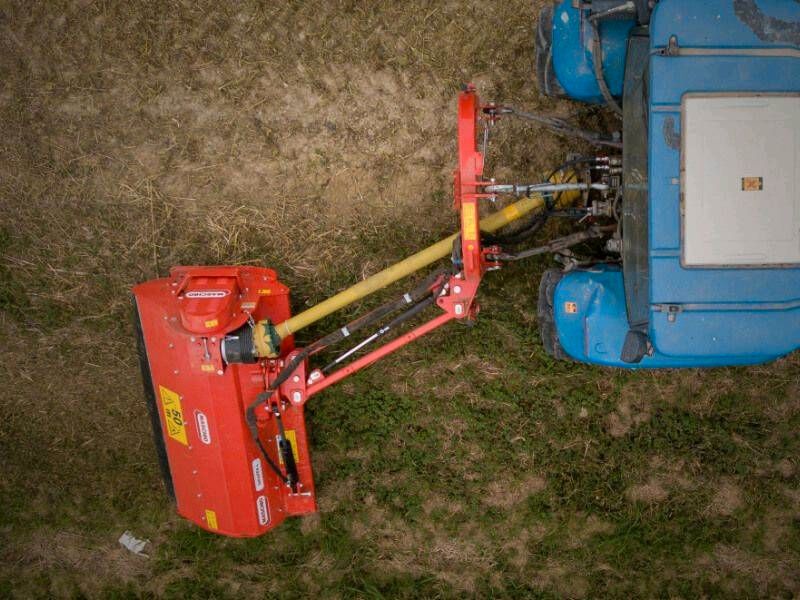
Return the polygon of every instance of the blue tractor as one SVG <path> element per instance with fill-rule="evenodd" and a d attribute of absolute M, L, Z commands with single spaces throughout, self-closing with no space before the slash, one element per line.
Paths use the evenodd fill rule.
<path fill-rule="evenodd" d="M 552 356 L 608 366 L 635 368 L 707 367 L 763 363 L 788 354 L 800 347 L 800 2 L 796 0 L 564 0 L 542 11 L 537 33 L 539 83 L 541 92 L 585 102 L 606 104 L 621 116 L 623 125 L 621 235 L 618 240 L 621 263 L 604 263 L 546 272 L 539 289 L 539 317 L 544 346 Z"/>

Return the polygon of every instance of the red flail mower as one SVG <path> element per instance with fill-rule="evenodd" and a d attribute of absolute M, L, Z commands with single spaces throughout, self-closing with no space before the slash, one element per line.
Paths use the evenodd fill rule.
<path fill-rule="evenodd" d="M 581 214 L 590 226 L 583 231 L 513 256 L 502 249 L 503 233 L 494 233 L 523 216 L 573 207 L 615 193 L 611 183 L 575 169 L 576 160 L 538 185 L 500 184 L 483 177 L 484 153 L 478 150 L 478 142 L 507 109 L 494 105 L 481 105 L 474 87 L 467 86 L 458 99 L 458 167 L 454 175 L 454 205 L 460 216 L 459 232 L 344 291 L 299 315 L 291 316 L 289 290 L 271 269 L 248 266 L 174 267 L 168 277 L 143 283 L 134 288 L 135 312 L 144 385 L 164 480 L 182 516 L 209 531 L 235 537 L 258 536 L 279 525 L 286 517 L 316 512 L 317 506 L 304 407 L 310 397 L 452 320 L 474 320 L 479 310 L 475 297 L 484 274 L 500 267 L 504 261 L 547 252 L 565 251 L 572 245 L 602 237 L 616 228 L 585 211 Z M 296 348 L 293 333 L 361 298 L 449 256 L 446 266 L 433 271 L 414 287 L 306 347 Z M 314 356 L 338 342 L 360 340 L 325 367 L 313 366 Z M 517 201 L 480 219 L 479 203 L 502 194 L 517 195 Z M 592 161 L 610 162 L 610 157 L 594 157 Z M 423 312 L 438 312 L 425 322 Z M 423 323 L 403 328 L 413 320 Z"/>

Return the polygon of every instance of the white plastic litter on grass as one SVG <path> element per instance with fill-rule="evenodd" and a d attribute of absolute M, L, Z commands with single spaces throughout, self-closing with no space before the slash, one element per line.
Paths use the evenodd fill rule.
<path fill-rule="evenodd" d="M 145 547 L 150 543 L 150 540 L 141 540 L 133 536 L 133 534 L 129 531 L 125 531 L 118 540 L 122 546 L 131 552 L 139 556 L 150 558 L 144 551 Z"/>

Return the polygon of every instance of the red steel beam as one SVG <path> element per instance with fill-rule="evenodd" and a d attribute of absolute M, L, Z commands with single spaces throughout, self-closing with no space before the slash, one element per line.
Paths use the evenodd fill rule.
<path fill-rule="evenodd" d="M 306 399 L 362 369 L 372 364 L 378 360 L 447 323 L 456 317 L 450 312 L 446 312 L 411 331 L 401 336 L 339 370 L 309 386 L 306 391 Z"/>

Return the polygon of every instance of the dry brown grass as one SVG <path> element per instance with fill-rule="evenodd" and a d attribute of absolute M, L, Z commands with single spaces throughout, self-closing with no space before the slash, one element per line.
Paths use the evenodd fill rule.
<path fill-rule="evenodd" d="M 554 368 L 534 353 L 533 278 L 502 291 L 526 333 L 492 320 L 493 350 L 439 351 L 434 365 L 427 351 L 411 351 L 384 364 L 395 375 L 343 385 L 344 398 L 379 388 L 420 401 L 413 423 L 417 433 L 436 432 L 429 450 L 472 497 L 427 480 L 417 516 L 399 511 L 396 500 L 365 495 L 365 485 L 398 489 L 422 478 L 415 469 L 368 478 L 356 469 L 337 479 L 324 479 L 324 473 L 403 455 L 398 433 L 357 451 L 330 445 L 315 454 L 322 516 L 283 528 L 261 546 L 203 538 L 181 523 L 164 500 L 154 463 L 129 323 L 129 288 L 180 263 L 258 263 L 276 268 L 291 289 L 298 309 L 451 232 L 450 177 L 454 156 L 454 96 L 461 82 L 473 80 L 487 97 L 569 116 L 576 106 L 539 97 L 533 78 L 533 12 L 546 2 L 356 0 L 216 3 L 178 0 L 147 3 L 74 0 L 11 1 L 0 4 L 0 495 L 0 594 L 102 597 L 109 586 L 141 594 L 258 597 L 304 593 L 320 597 L 352 594 L 363 577 L 408 576 L 416 586 L 432 579 L 442 595 L 543 592 L 563 597 L 583 597 L 596 585 L 623 580 L 590 545 L 617 530 L 607 521 L 552 493 L 555 474 L 580 480 L 573 470 L 605 462 L 594 454 L 606 431 L 620 444 L 653 423 L 656 407 L 684 403 L 700 417 L 713 412 L 720 395 L 742 388 L 772 426 L 800 415 L 798 358 L 755 370 L 745 382 L 735 372 L 648 374 L 629 381 L 582 368 Z M 765 473 L 778 473 L 784 490 L 766 524 L 770 559 L 725 544 L 709 556 L 707 565 L 724 576 L 738 567 L 763 584 L 798 591 L 793 554 L 782 547 L 797 533 L 797 462 L 777 440 L 775 456 L 764 457 Z M 488 165 L 499 174 L 538 175 L 578 147 L 545 133 L 509 122 L 495 139 Z M 655 488 L 630 494 L 644 501 L 703 485 L 709 493 L 717 480 L 695 481 L 695 464 L 652 460 L 644 455 L 639 483 Z M 515 401 L 494 402 L 481 388 L 501 387 L 510 372 L 502 358 L 513 353 L 531 363 Z M 166 566 L 142 562 L 117 548 L 116 538 L 129 528 L 148 534 Z M 531 440 L 539 440 L 563 459 L 555 473 L 542 474 L 543 457 L 530 451 Z M 491 404 L 498 420 L 478 436 L 466 413 Z M 583 502 L 607 496 L 625 491 L 592 488 Z M 492 456 L 506 440 L 523 448 Z M 287 555 L 290 567 L 275 567 L 270 558 Z M 731 501 L 719 503 L 721 517 L 731 512 Z M 220 590 L 191 588 L 199 580 Z M 494 300 L 486 294 L 487 320 Z"/>

